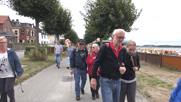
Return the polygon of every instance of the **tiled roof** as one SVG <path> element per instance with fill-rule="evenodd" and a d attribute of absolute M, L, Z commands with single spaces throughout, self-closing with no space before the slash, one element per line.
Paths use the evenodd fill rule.
<path fill-rule="evenodd" d="M 4 16 L 0 15 L 0 24 L 5 22 L 6 18 L 7 20 L 9 16 Z"/>

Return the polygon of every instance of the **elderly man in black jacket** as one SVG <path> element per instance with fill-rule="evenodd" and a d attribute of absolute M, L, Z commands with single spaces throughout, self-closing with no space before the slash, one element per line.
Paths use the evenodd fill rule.
<path fill-rule="evenodd" d="M 96 81 L 98 67 L 100 66 L 100 72 L 99 70 L 100 78 L 100 82 L 102 98 L 103 102 L 119 102 L 119 99 L 121 87 L 121 74 L 124 74 L 126 70 L 126 68 L 122 66 L 122 64 L 126 50 L 121 44 L 123 41 L 125 37 L 125 31 L 122 29 L 115 29 L 112 35 L 113 39 L 110 43 L 108 43 L 102 46 L 97 55 L 92 71 L 93 71 L 91 83 L 91 87 L 94 89 L 95 89 L 97 84 Z"/>

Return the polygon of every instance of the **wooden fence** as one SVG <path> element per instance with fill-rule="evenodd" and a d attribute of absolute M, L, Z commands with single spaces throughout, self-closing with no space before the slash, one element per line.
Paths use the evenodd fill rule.
<path fill-rule="evenodd" d="M 161 55 L 156 54 L 142 53 L 138 52 L 138 53 L 140 60 L 142 60 L 149 63 L 156 65 L 160 65 L 162 67 L 171 67 L 176 68 L 180 70 L 181 70 L 181 65 L 178 63 L 181 63 L 181 57 L 177 56 L 173 56 Z"/>

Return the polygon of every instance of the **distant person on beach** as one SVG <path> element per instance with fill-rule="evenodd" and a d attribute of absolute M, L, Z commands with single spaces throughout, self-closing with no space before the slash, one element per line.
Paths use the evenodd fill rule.
<path fill-rule="evenodd" d="M 121 45 L 125 37 L 125 31 L 122 29 L 115 29 L 112 34 L 113 39 L 111 42 L 106 44 L 101 47 L 96 57 L 95 62 L 93 66 L 91 80 L 91 86 L 95 91 L 97 84 L 97 79 L 96 81 L 98 68 L 100 68 L 99 75 L 100 73 L 100 84 L 102 97 L 102 101 L 105 102 L 119 102 L 119 99 L 121 87 L 121 75 L 125 73 L 126 69 L 122 64 L 124 57 L 125 52 L 126 54 L 126 49 Z"/>
<path fill-rule="evenodd" d="M 14 88 L 15 78 L 19 79 L 24 71 L 21 66 L 21 64 L 17 55 L 14 50 L 7 48 L 7 40 L 5 36 L 0 36 L 0 93 L 1 95 L 0 102 L 7 102 L 7 96 L 9 97 L 10 101 L 11 102 L 15 102 Z"/>
<path fill-rule="evenodd" d="M 135 102 L 136 86 L 136 81 L 137 79 L 135 73 L 137 71 L 140 69 L 140 64 L 139 57 L 137 53 L 135 53 L 136 49 L 136 43 L 134 41 L 130 40 L 127 44 L 126 47 L 127 53 L 125 55 L 124 62 L 123 62 L 126 68 L 126 72 L 122 75 L 121 80 L 121 89 L 120 98 L 120 102 L 125 102 L 125 96 L 127 96 L 127 98 L 128 102 Z"/>
<path fill-rule="evenodd" d="M 170 98 L 169 102 L 181 102 L 181 77 L 178 81 L 177 86 L 178 87 L 174 88 L 171 94 L 171 98 Z"/>
<path fill-rule="evenodd" d="M 59 43 L 61 42 L 57 41 L 55 47 L 54 46 L 55 59 L 56 65 L 58 68 L 59 70 L 60 66 L 61 55 L 63 51 L 63 46 Z"/>
<path fill-rule="evenodd" d="M 97 54 L 99 50 L 99 45 L 97 44 L 93 44 L 92 47 L 92 52 L 88 54 L 88 56 L 86 60 L 87 66 L 88 64 L 88 69 L 87 73 L 89 74 L 89 78 L 91 82 L 92 74 L 92 68 L 96 58 Z M 99 98 L 99 93 L 98 93 L 100 85 L 99 86 L 99 82 L 100 76 L 98 72 L 97 73 L 97 78 L 96 76 L 97 85 L 96 90 L 95 90 L 91 88 L 92 98 L 92 100 L 96 100 L 94 99 Z"/>

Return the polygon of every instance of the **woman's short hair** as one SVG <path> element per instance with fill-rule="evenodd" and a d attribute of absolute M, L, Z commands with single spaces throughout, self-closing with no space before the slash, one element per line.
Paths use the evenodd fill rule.
<path fill-rule="evenodd" d="M 94 46 L 98 49 L 99 49 L 99 45 L 97 44 L 92 44 L 92 46 Z"/>
<path fill-rule="evenodd" d="M 7 40 L 5 36 L 0 36 L 0 40 L 6 39 L 5 40 L 7 43 Z"/>
<path fill-rule="evenodd" d="M 132 46 L 136 46 L 136 42 L 135 42 L 131 40 L 126 44 L 126 47 Z"/>

